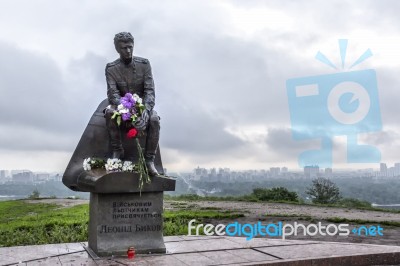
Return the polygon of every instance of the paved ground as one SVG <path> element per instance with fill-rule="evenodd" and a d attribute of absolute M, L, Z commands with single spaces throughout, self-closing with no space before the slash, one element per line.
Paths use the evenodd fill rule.
<path fill-rule="evenodd" d="M 313 241 L 285 240 L 259 238 L 248 241 L 239 237 L 205 237 L 174 236 L 165 238 L 167 254 L 161 255 L 148 255 L 136 256 L 133 260 L 129 260 L 125 257 L 92 258 L 85 249 L 88 243 L 71 243 L 44 245 L 0 248 L 0 265 L 23 265 L 27 266 L 40 265 L 136 265 L 169 265 L 173 266 L 200 265 L 293 265 L 297 266 L 312 265 L 400 265 L 400 247 L 392 246 L 323 242 Z"/>

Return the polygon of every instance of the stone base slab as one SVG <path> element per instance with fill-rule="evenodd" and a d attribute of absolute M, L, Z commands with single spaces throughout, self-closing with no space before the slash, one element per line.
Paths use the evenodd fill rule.
<path fill-rule="evenodd" d="M 89 248 L 98 256 L 125 255 L 129 247 L 134 247 L 137 254 L 164 253 L 166 252 L 163 236 L 163 220 L 162 216 L 163 208 L 163 192 L 143 192 L 141 193 L 109 193 L 105 194 L 99 193 L 91 193 L 89 206 L 90 211 L 89 220 Z"/>

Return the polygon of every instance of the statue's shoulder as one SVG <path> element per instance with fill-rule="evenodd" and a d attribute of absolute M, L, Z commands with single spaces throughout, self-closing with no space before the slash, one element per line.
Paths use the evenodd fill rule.
<path fill-rule="evenodd" d="M 121 63 L 120 59 L 116 59 L 115 61 L 108 63 L 107 62 L 106 69 L 109 68 L 119 65 Z"/>
<path fill-rule="evenodd" d="M 133 55 L 133 60 L 135 63 L 148 64 L 149 62 L 149 60 L 145 58 L 134 56 Z"/>

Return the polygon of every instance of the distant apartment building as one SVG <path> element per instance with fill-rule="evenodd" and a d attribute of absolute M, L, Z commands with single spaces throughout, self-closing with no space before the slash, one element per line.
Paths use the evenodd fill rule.
<path fill-rule="evenodd" d="M 6 170 L 0 170 L 0 183 L 4 183 L 10 180 L 9 177 L 8 171 Z"/>
<path fill-rule="evenodd" d="M 380 176 L 385 177 L 387 176 L 387 171 L 388 169 L 386 163 L 380 163 Z"/>
<path fill-rule="evenodd" d="M 34 179 L 34 175 L 31 171 L 27 170 L 23 170 L 25 171 L 20 171 L 12 175 L 12 181 L 13 183 L 22 184 L 33 183 Z"/>
<path fill-rule="evenodd" d="M 272 177 L 279 176 L 280 174 L 280 170 L 282 170 L 278 167 L 271 167 L 270 170 L 270 176 Z"/>
<path fill-rule="evenodd" d="M 387 169 L 387 173 L 386 176 L 389 177 L 394 177 L 395 175 L 395 167 L 390 167 Z"/>
<path fill-rule="evenodd" d="M 211 168 L 210 173 L 211 176 L 216 176 L 217 173 L 216 168 Z"/>
<path fill-rule="evenodd" d="M 34 178 L 34 181 L 37 182 L 44 182 L 49 180 L 50 178 L 50 174 L 48 173 L 37 173 Z"/>
<path fill-rule="evenodd" d="M 394 167 L 395 176 L 400 176 L 400 163 L 396 163 L 395 162 Z"/>
<path fill-rule="evenodd" d="M 208 175 L 208 173 L 207 169 L 203 168 L 200 168 L 198 165 L 198 167 L 194 169 L 194 175 L 193 179 L 195 180 L 199 180 L 203 177 Z"/>
<path fill-rule="evenodd" d="M 311 165 L 313 166 L 305 166 L 304 169 L 304 176 L 307 178 L 315 178 L 319 176 L 319 166 L 315 165 Z"/>

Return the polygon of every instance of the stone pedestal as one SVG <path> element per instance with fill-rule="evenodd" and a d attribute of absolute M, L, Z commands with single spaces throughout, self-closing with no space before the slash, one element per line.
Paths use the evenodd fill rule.
<path fill-rule="evenodd" d="M 152 177 L 149 184 L 145 183 L 141 191 L 139 189 L 139 174 L 122 172 L 114 173 L 107 173 L 103 170 L 96 170 L 94 171 L 84 171 L 78 178 L 77 184 L 80 190 L 91 192 L 90 201 L 89 232 L 89 248 L 99 256 L 125 255 L 129 247 L 133 246 L 137 254 L 162 253 L 166 251 L 163 238 L 163 191 L 173 191 L 175 188 L 175 180 L 167 177 L 161 176 Z"/>
<path fill-rule="evenodd" d="M 89 246 L 98 256 L 125 255 L 130 245 L 135 248 L 136 253 L 165 253 L 165 247 L 163 239 L 163 220 L 162 216 L 163 208 L 163 192 L 145 192 L 141 193 L 114 193 L 110 194 L 100 193 L 91 193 L 90 200 L 89 239 Z"/>

